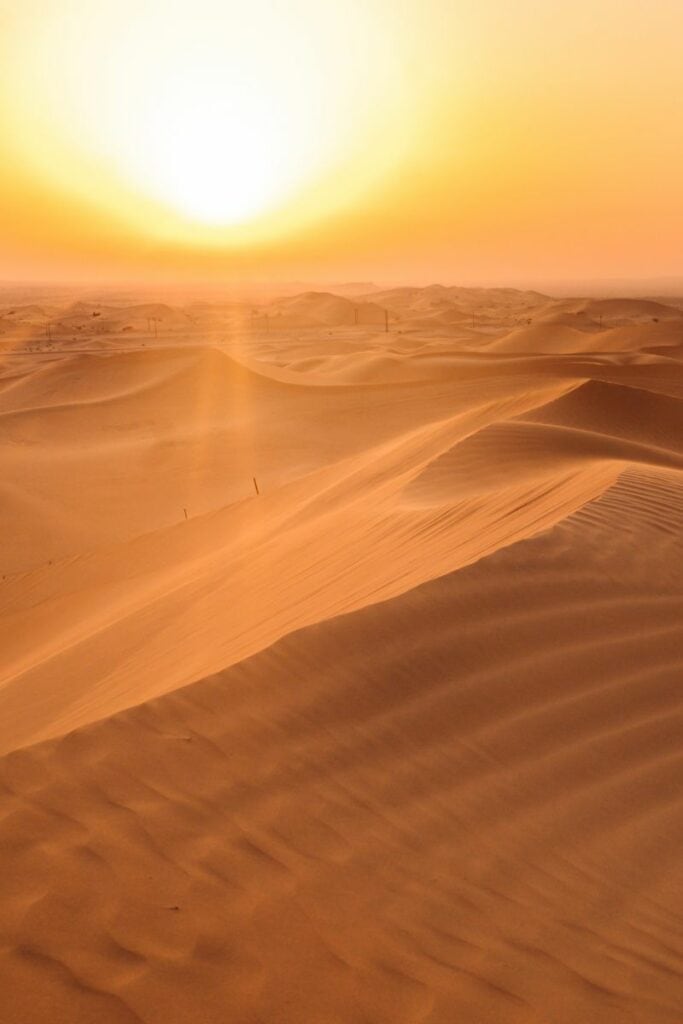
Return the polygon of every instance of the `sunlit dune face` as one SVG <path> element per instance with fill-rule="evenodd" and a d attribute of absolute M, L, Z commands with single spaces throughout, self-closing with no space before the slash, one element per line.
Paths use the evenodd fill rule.
<path fill-rule="evenodd" d="M 190 225 L 218 229 L 257 221 L 311 191 L 371 137 L 378 124 L 392 117 L 387 108 L 400 73 L 396 52 L 387 42 L 378 12 L 367 5 L 267 0 L 197 0 L 190 2 L 66 0 L 38 22 L 32 21 L 14 56 L 15 89 L 19 106 L 34 123 L 23 139 L 41 173 L 58 177 L 69 187 L 89 190 L 94 201 L 115 203 L 138 216 L 142 207 L 149 226 Z M 375 154 L 375 164 L 383 162 L 386 145 Z"/>

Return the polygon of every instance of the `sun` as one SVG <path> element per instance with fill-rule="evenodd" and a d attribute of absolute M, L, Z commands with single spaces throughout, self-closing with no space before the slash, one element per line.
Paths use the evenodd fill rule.
<path fill-rule="evenodd" d="M 160 96 L 145 127 L 146 144 L 141 150 L 128 154 L 126 166 L 137 181 L 144 184 L 152 194 L 168 203 L 190 218 L 208 224 L 239 224 L 262 214 L 287 196 L 290 191 L 314 172 L 320 154 L 308 145 L 305 138 L 296 144 L 287 131 L 288 115 L 266 96 L 224 71 L 208 76 L 205 68 L 199 68 L 183 76 L 168 76 L 166 93 Z"/>
<path fill-rule="evenodd" d="M 349 153 L 360 153 L 368 168 L 381 165 L 397 143 L 375 145 L 389 123 L 388 107 L 395 101 L 400 69 L 382 23 L 383 3 L 320 3 L 316 0 L 193 0 L 64 0 L 54 3 L 15 59 L 15 89 L 29 97 L 36 126 L 31 134 L 37 164 L 70 187 L 89 190 L 95 200 L 143 211 L 150 223 L 219 230 L 262 221 L 308 193 L 314 199 L 318 184 L 349 159 Z M 376 152 L 368 156 L 370 139 L 374 139 Z M 53 159 L 45 159 L 53 144 Z"/>

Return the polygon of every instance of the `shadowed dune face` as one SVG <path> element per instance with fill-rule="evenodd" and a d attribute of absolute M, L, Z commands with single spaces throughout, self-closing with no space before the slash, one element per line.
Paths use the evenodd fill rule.
<path fill-rule="evenodd" d="M 677 356 L 678 307 L 630 300 L 553 300 L 535 293 L 432 287 L 345 298 L 317 292 L 266 302 L 238 333 L 235 307 L 69 306 L 71 316 L 105 322 L 84 344 L 9 353 L 0 369 L 0 561 L 0 985 L 6 1019 L 29 1024 L 208 1022 L 391 1024 L 680 1024 L 683 1001 L 681 894 L 681 622 L 683 618 L 683 363 Z M 132 329 L 134 310 L 167 324 L 155 341 Z"/>

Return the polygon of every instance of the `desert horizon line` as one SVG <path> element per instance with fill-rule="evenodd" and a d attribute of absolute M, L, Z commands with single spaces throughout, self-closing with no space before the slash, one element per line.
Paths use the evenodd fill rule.
<path fill-rule="evenodd" d="M 360 297 L 366 288 L 368 293 L 411 288 L 419 289 L 454 288 L 491 290 L 502 289 L 540 292 L 552 297 L 621 297 L 680 296 L 683 292 L 683 274 L 650 277 L 526 278 L 416 278 L 368 279 L 340 278 L 286 278 L 268 277 L 229 279 L 223 280 L 212 278 L 192 280 L 169 277 L 149 278 L 118 278 L 114 276 L 91 279 L 74 277 L 56 278 L 0 278 L 0 293 L 14 289 L 39 290 L 81 290 L 109 292 L 124 291 L 145 293 L 170 290 L 179 293 L 205 292 L 214 294 L 223 292 L 271 290 L 332 292 L 336 289 L 354 289 Z"/>

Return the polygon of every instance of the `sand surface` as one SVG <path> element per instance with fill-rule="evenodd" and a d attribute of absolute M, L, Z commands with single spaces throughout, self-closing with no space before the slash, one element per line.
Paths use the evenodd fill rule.
<path fill-rule="evenodd" d="M 88 297 L 0 304 L 0 1019 L 5 1024 L 225 1024 L 682 1024 L 683 1011 L 683 301 L 556 299 L 537 293 L 435 286 L 347 295 L 313 292 L 223 303 L 98 302 Z"/>

